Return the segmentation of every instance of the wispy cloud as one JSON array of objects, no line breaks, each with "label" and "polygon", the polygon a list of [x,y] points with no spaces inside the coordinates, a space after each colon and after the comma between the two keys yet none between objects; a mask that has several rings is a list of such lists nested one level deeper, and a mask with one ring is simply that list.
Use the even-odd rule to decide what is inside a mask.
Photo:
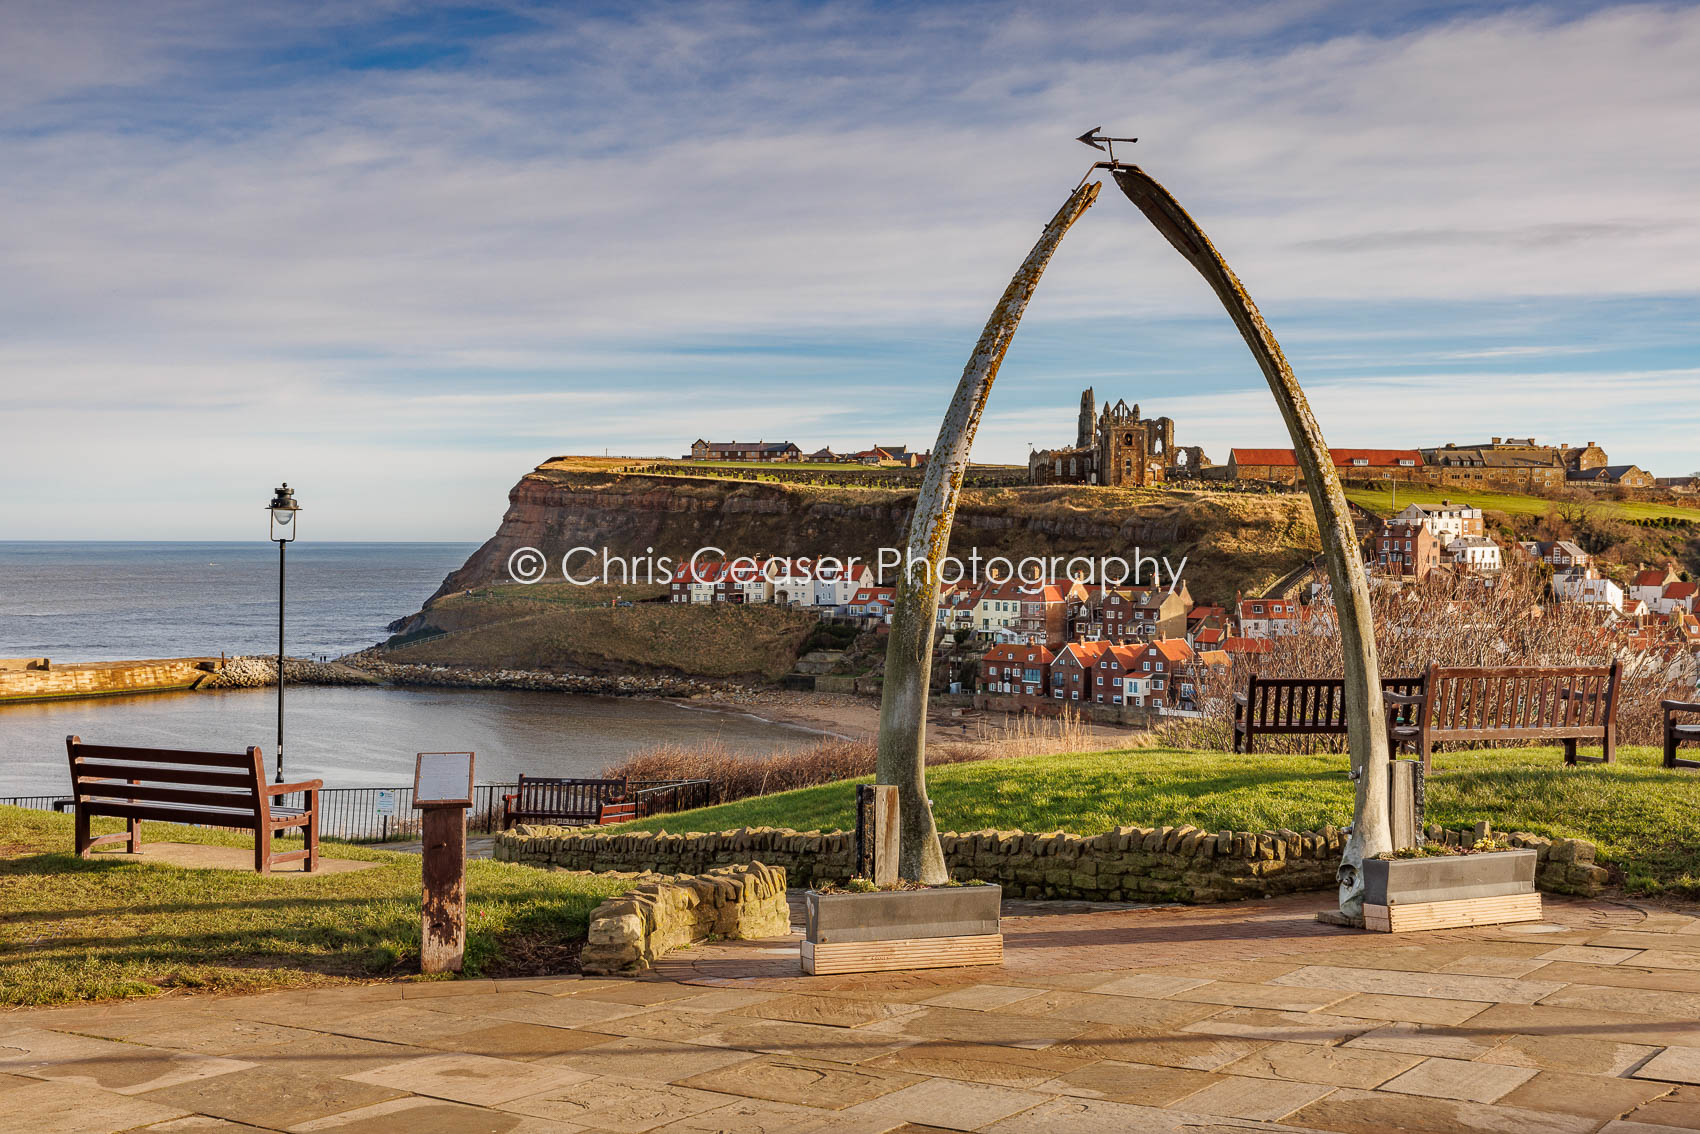
[{"label": "wispy cloud", "polygon": [[[471,8],[374,1],[237,6],[202,0],[81,3],[10,4],[0,47],[0,194],[0,440],[63,470],[28,497],[0,496],[0,535],[108,534],[108,486],[126,470],[185,460],[221,471],[164,504],[158,522],[187,535],[228,531],[243,486],[303,461],[392,501],[423,483],[457,500],[453,535],[481,535],[517,469],[564,449],[675,452],[697,434],[753,432],[844,444],[873,429],[924,445],[974,335],[1011,270],[1089,158],[1072,136],[1098,122],[1140,133],[1139,159],[1177,192],[1225,249],[1289,345],[1319,343],[1315,367],[1359,368],[1375,356],[1341,347],[1397,339],[1376,321],[1404,304],[1496,307],[1517,298],[1578,312],[1599,298],[1675,297],[1687,321],[1672,350],[1700,346],[1700,155],[1675,141],[1700,135],[1700,10],[1690,7],[1459,9],[1444,17],[1325,3],[1037,9],[1021,5],[634,5],[602,10],[520,2]],[[1255,399],[1257,380],[1202,285],[1125,202],[1107,193],[1058,255],[1010,361],[1011,433],[988,427],[981,456],[1019,460],[1029,433],[1057,418],[1067,436],[1076,372],[1104,385],[1215,368],[1187,409],[1191,432],[1244,444],[1232,390]],[[1447,432],[1486,433],[1497,395],[1459,375],[1479,363],[1599,353],[1603,320],[1460,340],[1443,320],[1405,358],[1455,394]],[[1593,369],[1612,378],[1612,414],[1638,404],[1646,360],[1616,356]],[[407,534],[396,511],[351,507],[321,532]],[[1397,397],[1433,403],[1419,387],[1339,383],[1316,399]],[[1429,409],[1384,402],[1364,418],[1410,429]],[[1122,339],[1086,348],[1074,330],[1114,322]],[[1682,443],[1627,442],[1674,461]]]}]

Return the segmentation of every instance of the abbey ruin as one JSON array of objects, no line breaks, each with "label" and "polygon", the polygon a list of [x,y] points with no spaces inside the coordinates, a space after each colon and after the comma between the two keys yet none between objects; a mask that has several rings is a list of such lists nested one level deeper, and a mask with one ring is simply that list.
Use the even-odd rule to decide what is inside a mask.
[{"label": "abbey ruin", "polygon": [[1073,447],[1032,451],[1029,456],[1029,478],[1031,484],[1084,484],[1129,487],[1155,486],[1168,480],[1198,477],[1211,463],[1198,446],[1175,447],[1173,421],[1168,417],[1142,418],[1137,403],[1130,408],[1123,399],[1097,410],[1093,388],[1082,391],[1076,441]]}]

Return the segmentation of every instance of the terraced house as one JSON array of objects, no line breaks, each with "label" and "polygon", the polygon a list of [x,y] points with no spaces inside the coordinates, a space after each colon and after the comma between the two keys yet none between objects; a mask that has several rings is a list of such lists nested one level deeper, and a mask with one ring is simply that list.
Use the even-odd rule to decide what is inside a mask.
[{"label": "terraced house", "polygon": [[1043,645],[1013,643],[995,646],[986,653],[981,663],[980,693],[1016,698],[1017,707],[1032,710],[1044,705],[1054,655]]}]

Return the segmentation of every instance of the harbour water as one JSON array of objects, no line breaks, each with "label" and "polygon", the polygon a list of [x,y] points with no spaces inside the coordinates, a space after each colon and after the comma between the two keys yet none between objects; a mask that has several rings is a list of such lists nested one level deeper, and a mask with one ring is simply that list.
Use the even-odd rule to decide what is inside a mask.
[{"label": "harbour water", "polygon": [[[755,758],[809,743],[814,733],[738,713],[707,711],[660,701],[493,690],[302,687],[287,690],[286,771],[291,778],[323,778],[328,786],[386,786],[410,782],[416,751],[474,750],[480,782],[506,782],[519,772],[543,775],[594,775],[612,760],[663,742],[718,743]],[[46,656],[62,662],[273,652],[278,587],[274,544],[0,543],[0,656]],[[174,693],[0,706],[0,797],[62,792],[68,784],[64,736],[75,734],[90,742],[239,751],[258,744],[271,767],[275,730],[275,690],[235,690],[212,693]],[[314,544],[303,541],[289,550],[288,650],[293,656],[337,655],[383,640],[388,621],[417,609],[475,544]]]},{"label": "harbour water", "polygon": [[[716,743],[755,758],[812,743],[819,734],[741,713],[698,709],[665,701],[516,691],[305,686],[286,690],[286,777],[323,779],[327,787],[392,786],[412,783],[415,752],[473,750],[478,782],[511,782],[518,773],[594,777],[611,761],[660,743]],[[159,694],[0,706],[0,797],[57,793],[69,786],[65,736],[77,735],[87,742],[238,751],[257,744],[272,768],[276,726],[275,689]]]}]

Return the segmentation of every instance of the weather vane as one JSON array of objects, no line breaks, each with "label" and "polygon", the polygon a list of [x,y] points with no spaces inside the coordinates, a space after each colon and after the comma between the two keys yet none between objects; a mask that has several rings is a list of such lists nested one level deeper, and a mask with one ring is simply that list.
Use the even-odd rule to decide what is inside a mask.
[{"label": "weather vane", "polygon": [[1077,140],[1102,151],[1106,151],[1109,156],[1109,165],[1112,169],[1118,164],[1115,157],[1113,146],[1115,142],[1135,143],[1139,140],[1133,137],[1121,138],[1113,138],[1101,136],[1102,126],[1094,128],[1079,136]]}]

